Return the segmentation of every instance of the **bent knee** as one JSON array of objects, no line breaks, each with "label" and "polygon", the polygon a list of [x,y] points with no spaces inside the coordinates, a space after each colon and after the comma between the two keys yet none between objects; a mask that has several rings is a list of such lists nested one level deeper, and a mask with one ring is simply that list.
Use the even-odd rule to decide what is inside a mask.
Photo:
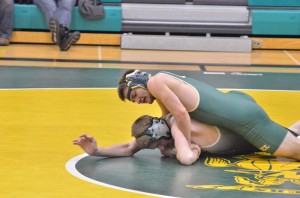
[{"label": "bent knee", "polygon": [[293,131],[299,135],[300,135],[300,120],[297,121],[292,125],[288,128]]},{"label": "bent knee", "polygon": [[274,154],[275,156],[279,156],[289,158],[294,159],[299,161],[300,159],[300,138],[298,137],[293,136],[292,134],[288,133],[287,135],[280,146],[279,147]]}]

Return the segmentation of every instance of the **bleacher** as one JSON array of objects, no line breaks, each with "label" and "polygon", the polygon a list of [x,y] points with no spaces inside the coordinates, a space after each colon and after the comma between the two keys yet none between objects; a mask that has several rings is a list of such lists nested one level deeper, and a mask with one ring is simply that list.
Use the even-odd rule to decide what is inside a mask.
[{"label": "bleacher", "polygon": [[[77,30],[83,32],[78,44],[101,45],[119,45],[124,49],[146,49],[169,50],[219,51],[242,52],[249,52],[253,49],[300,49],[300,0],[121,0],[102,0],[105,11],[105,18],[100,20],[88,19],[80,15],[77,7],[75,7],[72,16],[71,31]],[[22,43],[51,43],[50,34],[47,25],[43,16],[39,9],[33,4],[15,4],[14,31],[11,42]]]}]

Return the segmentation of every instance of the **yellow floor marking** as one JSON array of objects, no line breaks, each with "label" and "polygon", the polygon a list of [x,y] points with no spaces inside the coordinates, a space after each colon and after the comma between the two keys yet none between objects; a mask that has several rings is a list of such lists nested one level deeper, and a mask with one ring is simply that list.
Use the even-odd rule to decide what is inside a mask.
[{"label": "yellow floor marking", "polygon": [[[65,169],[66,162],[72,158],[83,153],[78,147],[72,145],[72,140],[82,133],[87,133],[95,136],[99,145],[108,145],[132,140],[129,133],[131,124],[139,115],[146,114],[160,116],[160,111],[157,105],[138,105],[119,101],[117,94],[115,89],[76,89],[57,90],[51,89],[44,90],[0,90],[0,125],[1,141],[0,145],[1,155],[0,172],[1,178],[0,187],[2,197],[20,197],[24,198],[41,197],[45,198],[62,197],[87,197],[91,198],[108,197],[148,197],[143,195],[111,189],[86,182],[72,176]],[[300,98],[300,92],[268,91],[245,91],[257,99],[258,103],[262,105],[273,119],[288,126],[298,119],[300,110],[299,104]]]}]

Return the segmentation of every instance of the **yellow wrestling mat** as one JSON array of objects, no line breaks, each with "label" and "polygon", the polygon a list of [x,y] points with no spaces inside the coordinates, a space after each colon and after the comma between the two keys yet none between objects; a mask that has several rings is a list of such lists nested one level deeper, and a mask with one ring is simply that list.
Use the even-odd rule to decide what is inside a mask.
[{"label": "yellow wrestling mat", "polygon": [[[6,198],[13,197],[29,198],[34,197],[65,197],[96,197],[146,197],[151,196],[142,193],[150,193],[148,189],[136,189],[132,192],[126,191],[124,187],[117,189],[92,183],[74,176],[65,168],[67,163],[73,158],[83,153],[79,147],[72,145],[72,140],[76,138],[82,133],[86,133],[92,135],[98,140],[98,144],[103,146],[133,140],[130,136],[130,125],[141,114],[160,115],[160,111],[157,105],[138,105],[121,102],[118,97],[115,89],[62,89],[8,89],[0,90],[1,128],[1,161],[0,165],[1,181],[1,196]],[[208,178],[204,176],[201,182],[188,183],[180,185],[186,192],[199,190],[199,196],[204,192],[209,194],[200,197],[218,197],[224,192],[231,192],[230,197],[241,197],[236,193],[244,188],[242,196],[277,197],[299,197],[300,173],[299,175],[300,162],[287,161],[283,159],[266,159],[262,157],[253,156],[248,158],[244,156],[240,158],[224,159],[209,157],[200,159],[196,166],[186,167],[165,159],[159,163],[172,164],[185,173],[177,178],[197,177],[201,180],[202,170],[210,170],[210,180],[204,180]],[[253,96],[261,106],[265,109],[272,119],[285,126],[289,126],[299,118],[300,106],[299,108],[300,93],[296,91],[259,91],[251,90],[246,92]],[[123,158],[126,162],[122,163],[122,158],[117,158],[119,169],[134,169],[129,173],[137,173],[144,168],[140,166],[125,166],[143,157],[142,153],[134,158]],[[153,171],[161,171],[169,167],[160,166]],[[176,189],[168,189],[171,193],[165,196],[172,196]],[[231,183],[223,179],[229,175]],[[243,175],[235,176],[234,171]],[[232,170],[229,165],[237,167]],[[202,169],[206,166],[210,166],[209,169]],[[155,157],[154,161],[158,161],[159,157]],[[95,172],[95,176],[102,173]],[[214,170],[218,173],[213,176]],[[120,174],[117,170],[114,174]],[[128,182],[134,182],[134,178]],[[102,159],[101,163],[106,163]],[[154,194],[159,194],[159,190]],[[187,193],[185,197],[190,197]]]}]

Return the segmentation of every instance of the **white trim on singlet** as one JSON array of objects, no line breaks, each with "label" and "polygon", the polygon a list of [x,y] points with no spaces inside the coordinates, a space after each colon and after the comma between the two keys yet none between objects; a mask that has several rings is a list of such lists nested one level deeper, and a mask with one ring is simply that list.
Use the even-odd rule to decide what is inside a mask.
[{"label": "white trim on singlet", "polygon": [[[196,92],[198,97],[197,99],[196,106],[190,110],[188,110],[188,112],[192,112],[197,109],[200,104],[200,95],[197,89],[189,83],[179,78],[177,78],[179,77],[181,77],[185,78],[185,76],[181,76],[168,72],[161,72],[157,74],[165,74],[178,80],[188,85],[193,88]],[[176,76],[179,76],[177,77],[174,77]],[[176,75],[174,76],[173,75],[174,75]]]},{"label": "white trim on singlet", "polygon": [[202,146],[201,148],[206,149],[210,148],[216,145],[219,141],[221,137],[221,133],[218,127],[214,126],[217,131],[218,135],[218,137],[216,141],[210,145],[206,146]]}]

